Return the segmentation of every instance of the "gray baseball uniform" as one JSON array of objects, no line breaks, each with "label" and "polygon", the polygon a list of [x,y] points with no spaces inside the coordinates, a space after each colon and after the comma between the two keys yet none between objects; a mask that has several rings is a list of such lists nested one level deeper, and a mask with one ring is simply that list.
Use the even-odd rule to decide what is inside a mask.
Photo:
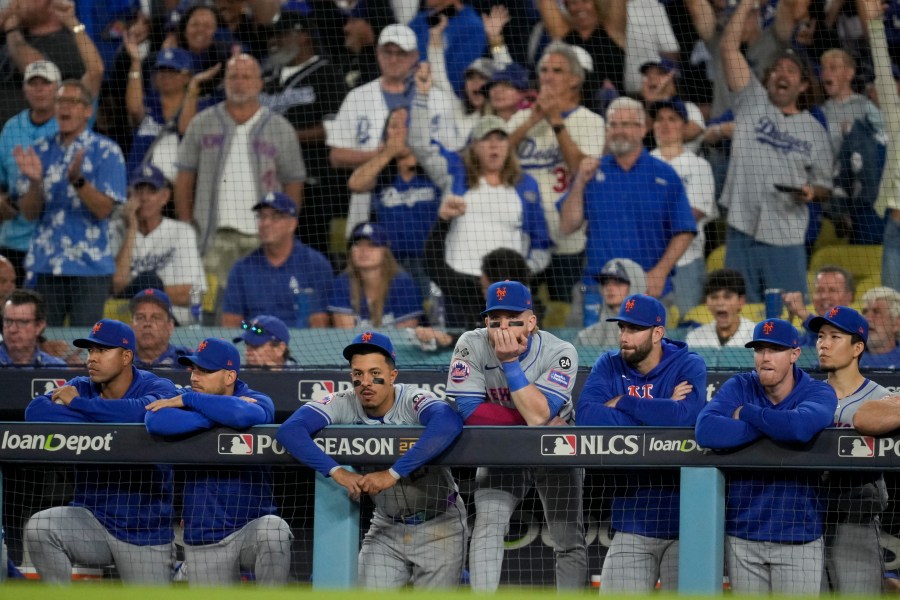
[{"label": "gray baseball uniform", "polygon": [[[504,548],[503,539],[515,508],[532,487],[536,488],[542,502],[555,553],[557,588],[582,588],[586,583],[587,562],[582,510],[584,470],[542,468],[518,469],[478,468],[476,478],[477,488],[475,495],[476,518],[470,548],[469,565],[472,588],[479,591],[494,591],[499,586]],[[489,341],[487,329],[482,328],[462,334],[457,343],[448,375],[447,394],[459,403],[461,398],[515,408],[504,372]],[[519,358],[523,373],[548,399],[548,405],[562,404],[556,415],[571,422],[575,419],[571,395],[578,369],[578,355],[572,345],[544,331],[536,331],[529,339],[527,351]]]},{"label": "gray baseball uniform", "polygon": [[[887,506],[888,496],[884,480],[880,474],[868,473],[831,472],[828,477],[830,490],[829,507],[830,541],[826,546],[826,568],[834,592],[867,595],[880,594],[882,589],[883,559],[879,542],[880,514]],[[867,379],[863,385],[851,395],[839,399],[835,417],[834,427],[853,428],[853,417],[860,406],[866,401],[879,399],[890,394],[885,388]]]},{"label": "gray baseball uniform", "polygon": [[[365,588],[396,589],[408,583],[425,588],[452,587],[458,584],[462,568],[467,534],[467,516],[465,507],[449,469],[444,467],[425,467],[399,480],[396,485],[374,496],[375,511],[370,527],[363,540],[359,558],[359,584]],[[445,403],[426,390],[408,385],[395,384],[395,403],[382,419],[374,419],[366,414],[353,390],[338,392],[304,406],[303,410],[312,410],[324,417],[329,424],[400,425],[420,425],[419,415],[434,403]]]}]

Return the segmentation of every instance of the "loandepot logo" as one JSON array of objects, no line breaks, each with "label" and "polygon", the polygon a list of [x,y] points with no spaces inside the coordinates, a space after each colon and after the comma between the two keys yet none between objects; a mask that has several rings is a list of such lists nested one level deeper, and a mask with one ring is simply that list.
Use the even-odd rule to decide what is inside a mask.
[{"label": "loandepot logo", "polygon": [[110,452],[113,433],[95,436],[85,435],[65,435],[57,433],[43,434],[14,434],[7,430],[3,432],[3,436],[0,440],[0,450],[32,450],[53,452],[65,449],[65,450],[74,451],[77,456],[86,451]]}]

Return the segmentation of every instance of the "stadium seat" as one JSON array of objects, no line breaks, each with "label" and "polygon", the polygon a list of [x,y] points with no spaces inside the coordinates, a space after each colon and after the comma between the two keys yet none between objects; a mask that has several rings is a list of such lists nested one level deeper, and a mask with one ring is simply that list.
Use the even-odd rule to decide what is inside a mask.
[{"label": "stadium seat", "polygon": [[682,323],[696,323],[701,325],[710,323],[713,319],[713,316],[705,304],[699,304],[688,310],[682,319]]},{"label": "stadium seat", "polygon": [[207,290],[203,298],[202,308],[204,313],[215,314],[218,308],[220,289],[217,274],[210,272],[206,272],[207,286]]},{"label": "stadium seat", "polygon": [[121,321],[127,323],[131,323],[131,316],[129,306],[129,300],[120,298],[108,298],[104,305],[103,318]]},{"label": "stadium seat", "polygon": [[566,322],[571,306],[569,303],[562,301],[545,301],[545,313],[540,326],[547,328],[565,328]]},{"label": "stadium seat", "polygon": [[811,258],[809,266],[809,279],[813,283],[815,274],[823,265],[835,265],[847,269],[854,277],[856,281],[876,282],[869,287],[881,286],[882,245],[842,245],[840,246],[825,246],[815,251]]},{"label": "stadium seat", "polygon": [[821,228],[814,244],[813,249],[814,253],[822,248],[830,246],[848,246],[848,238],[844,238],[838,237],[835,227],[832,221],[827,218],[823,218]]},{"label": "stadium seat", "polygon": [[713,250],[706,258],[706,272],[709,273],[716,270],[724,268],[725,264],[725,252],[726,246],[723,244]]}]

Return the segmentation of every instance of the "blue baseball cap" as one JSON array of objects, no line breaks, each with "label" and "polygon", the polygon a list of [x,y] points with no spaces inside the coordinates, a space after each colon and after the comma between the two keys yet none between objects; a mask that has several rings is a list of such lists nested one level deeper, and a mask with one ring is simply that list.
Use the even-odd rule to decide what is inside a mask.
[{"label": "blue baseball cap", "polygon": [[605,319],[609,322],[623,322],[642,327],[666,327],[666,310],[662,303],[654,297],[643,294],[634,294],[627,297],[621,305],[617,316]]},{"label": "blue baseball cap", "polygon": [[748,348],[753,348],[758,344],[771,344],[785,347],[786,348],[799,348],[799,335],[795,327],[788,321],[781,319],[768,319],[757,324],[754,328],[752,339],[744,345]]},{"label": "blue baseball cap", "polygon": [[233,344],[223,339],[215,338],[206,338],[198,345],[197,350],[192,354],[177,358],[180,365],[191,366],[195,365],[210,371],[227,370],[238,372],[240,368],[240,353]]},{"label": "blue baseball cap", "polygon": [[821,327],[827,323],[846,333],[859,335],[865,344],[867,342],[869,330],[869,325],[866,319],[857,311],[849,307],[839,305],[831,308],[822,316],[817,316],[810,320],[808,327],[811,331],[818,333]]},{"label": "blue baseball cap", "polygon": [[153,70],[157,70],[166,68],[189,73],[193,72],[193,63],[192,58],[189,52],[181,48],[167,48],[159,51]]},{"label": "blue baseball cap", "polygon": [[138,166],[132,170],[129,179],[129,185],[132,187],[142,184],[147,184],[158,190],[168,185],[168,180],[160,169],[151,163],[147,163]]},{"label": "blue baseball cap", "polygon": [[240,336],[233,339],[234,344],[243,341],[252,346],[260,346],[270,341],[278,341],[286,343],[290,343],[290,334],[287,325],[280,319],[274,316],[268,315],[259,315],[248,321],[242,323],[243,332]]},{"label": "blue baseball cap", "polygon": [[367,239],[377,246],[389,246],[389,241],[386,232],[382,226],[376,223],[365,222],[355,226],[350,236],[349,243],[352,244],[361,239]]},{"label": "blue baseball cap", "polygon": [[154,288],[148,288],[137,293],[129,302],[129,308],[132,313],[136,310],[138,305],[142,303],[149,302],[157,304],[167,312],[170,318],[174,318],[172,302],[169,297],[164,291]]},{"label": "blue baseball cap", "polygon": [[394,347],[390,338],[386,335],[377,332],[367,331],[356,336],[350,344],[343,349],[343,356],[349,361],[358,353],[374,349],[390,358],[391,360],[396,361],[396,355]]},{"label": "blue baseball cap", "polygon": [[498,310],[504,310],[518,313],[527,310],[533,310],[533,306],[532,297],[529,289],[523,284],[519,282],[506,280],[508,281],[497,282],[491,285],[488,289],[486,297],[486,308],[480,315],[484,316],[488,315],[491,311]]},{"label": "blue baseball cap", "polygon": [[110,319],[102,319],[94,325],[88,337],[73,340],[72,344],[76,347],[81,348],[89,348],[96,345],[112,348],[119,348],[134,351],[135,347],[135,336],[132,328],[128,325],[119,321]]},{"label": "blue baseball cap", "polygon": [[678,66],[676,62],[670,59],[662,58],[661,59],[648,61],[642,64],[639,69],[641,74],[646,74],[646,71],[654,67],[658,68],[665,72],[666,74],[674,72],[676,77],[678,76],[679,72]]},{"label": "blue baseball cap", "polygon": [[516,63],[510,63],[501,69],[495,70],[488,83],[488,87],[500,83],[506,83],[518,90],[523,91],[529,89],[529,78],[528,71],[523,67]]},{"label": "blue baseball cap", "polygon": [[651,119],[655,119],[660,111],[667,108],[672,110],[681,117],[684,121],[688,121],[688,115],[685,103],[676,97],[668,99],[654,102],[648,107],[648,112]]},{"label": "blue baseball cap", "polygon": [[298,215],[297,205],[292,198],[281,192],[269,192],[258,202],[252,208],[253,212],[265,208],[271,208],[281,213],[294,217]]}]

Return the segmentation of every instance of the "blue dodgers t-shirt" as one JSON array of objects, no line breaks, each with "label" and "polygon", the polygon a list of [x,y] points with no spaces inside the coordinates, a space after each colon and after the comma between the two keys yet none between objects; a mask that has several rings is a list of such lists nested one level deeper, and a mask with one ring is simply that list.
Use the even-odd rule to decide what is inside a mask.
[{"label": "blue dodgers t-shirt", "polygon": [[327,304],[334,276],[329,261],[319,252],[295,240],[293,250],[287,261],[279,266],[272,266],[260,248],[235,263],[229,274],[223,302],[223,312],[237,314],[247,319],[260,314],[276,316],[290,326],[303,328],[308,327],[307,323],[298,323],[295,301],[297,292],[308,292],[308,314],[327,312]]},{"label": "blue dodgers t-shirt", "polygon": [[[413,318],[419,317],[423,313],[421,298],[417,287],[411,276],[405,272],[398,272],[391,282],[382,315],[382,325],[387,326]],[[329,312],[352,315],[357,314],[352,307],[350,295],[350,284],[349,273],[343,272],[335,280],[328,307]],[[358,316],[360,322],[358,326],[366,327],[371,325],[368,302],[362,301]]]},{"label": "blue dodgers t-shirt", "polygon": [[441,193],[434,183],[423,174],[418,173],[407,182],[392,169],[381,178],[372,193],[372,206],[377,222],[385,229],[392,253],[398,260],[423,256],[425,242],[436,220]]},{"label": "blue dodgers t-shirt", "polygon": [[[82,174],[95,188],[119,205],[126,201],[126,176],[124,159],[120,148],[114,141],[86,129],[67,147],[61,146],[59,135],[37,141],[33,146],[44,167],[43,180],[44,204],[29,251],[26,268],[36,274],[79,276],[100,276],[114,274],[115,266],[109,242],[109,219],[98,219],[81,200],[67,178],[68,169],[77,151],[84,148],[85,152],[81,168]],[[17,194],[20,198],[29,188],[29,180],[20,174],[17,184]]]}]

